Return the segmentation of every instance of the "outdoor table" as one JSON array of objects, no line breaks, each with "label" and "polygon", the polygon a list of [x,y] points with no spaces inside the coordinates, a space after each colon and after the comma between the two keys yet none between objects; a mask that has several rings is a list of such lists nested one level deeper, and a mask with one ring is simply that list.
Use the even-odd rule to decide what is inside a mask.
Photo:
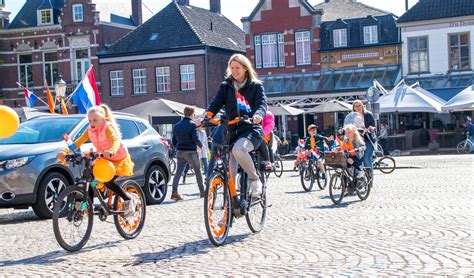
[{"label": "outdoor table", "polygon": [[391,135],[387,137],[387,145],[389,150],[399,149],[400,150],[405,150],[406,142],[406,135],[404,134],[397,134],[395,135]]},{"label": "outdoor table", "polygon": [[449,132],[439,132],[438,135],[440,143],[440,147],[453,147],[456,145],[455,138],[456,132],[452,131],[447,131]]}]

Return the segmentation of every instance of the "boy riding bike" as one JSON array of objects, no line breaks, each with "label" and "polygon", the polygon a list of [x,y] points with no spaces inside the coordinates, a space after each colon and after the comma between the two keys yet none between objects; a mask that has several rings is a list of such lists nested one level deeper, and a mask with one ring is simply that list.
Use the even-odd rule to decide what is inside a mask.
[{"label": "boy riding bike", "polygon": [[317,165],[319,169],[320,169],[324,179],[325,177],[325,166],[323,162],[324,156],[324,152],[329,150],[328,145],[332,145],[332,141],[334,140],[334,136],[332,134],[329,138],[321,135],[317,134],[317,129],[316,125],[312,124],[308,126],[308,131],[309,135],[306,140],[305,149],[311,152],[315,148],[320,154],[320,159],[317,160]]},{"label": "boy riding bike", "polygon": [[133,176],[133,169],[134,165],[126,147],[121,140],[121,132],[108,106],[103,105],[91,107],[87,112],[87,116],[89,120],[89,126],[81,136],[69,147],[73,149],[65,149],[58,154],[58,160],[63,161],[66,154],[71,151],[77,151],[83,143],[89,139],[96,149],[98,153],[101,153],[105,158],[113,163],[115,167],[115,175],[113,179],[105,183],[105,186],[114,192],[124,200],[123,207],[125,212],[124,217],[129,217],[134,213],[136,204],[136,196],[127,194],[115,181],[119,176]]},{"label": "boy riding bike", "polygon": [[227,79],[221,85],[219,90],[207,109],[205,116],[210,117],[217,114],[221,108],[225,107],[226,113],[229,119],[247,116],[253,120],[253,124],[243,121],[229,127],[231,145],[233,144],[230,161],[230,172],[235,180],[238,167],[239,164],[248,176],[251,189],[251,196],[256,197],[260,196],[262,192],[262,184],[258,176],[252,159],[249,152],[258,148],[262,142],[263,136],[263,130],[260,124],[265,117],[267,108],[266,99],[262,83],[258,79],[250,61],[244,56],[240,54],[235,54],[230,59],[228,63],[227,74]]}]

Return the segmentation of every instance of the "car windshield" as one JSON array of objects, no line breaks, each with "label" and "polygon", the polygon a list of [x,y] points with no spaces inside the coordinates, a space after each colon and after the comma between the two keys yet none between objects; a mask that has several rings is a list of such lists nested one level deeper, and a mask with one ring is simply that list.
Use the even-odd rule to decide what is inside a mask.
[{"label": "car windshield", "polygon": [[32,119],[20,124],[20,127],[14,135],[5,139],[0,139],[0,144],[33,144],[40,143],[57,142],[63,140],[63,135],[67,133],[69,134],[81,120],[80,118],[51,118],[48,117],[44,118]]}]

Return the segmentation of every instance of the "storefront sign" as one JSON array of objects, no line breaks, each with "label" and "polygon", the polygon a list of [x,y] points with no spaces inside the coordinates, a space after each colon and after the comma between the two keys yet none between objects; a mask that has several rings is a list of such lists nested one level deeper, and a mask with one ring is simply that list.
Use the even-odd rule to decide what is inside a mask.
[{"label": "storefront sign", "polygon": [[450,27],[454,27],[469,26],[474,25],[474,20],[469,20],[471,21],[464,21],[456,22],[452,22],[450,23]]}]

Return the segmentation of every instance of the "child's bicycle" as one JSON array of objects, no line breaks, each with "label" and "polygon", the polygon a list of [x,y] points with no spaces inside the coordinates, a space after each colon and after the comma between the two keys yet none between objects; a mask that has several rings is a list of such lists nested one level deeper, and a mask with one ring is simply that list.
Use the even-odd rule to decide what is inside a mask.
[{"label": "child's bicycle", "polygon": [[250,153],[254,163],[254,166],[263,185],[262,194],[257,198],[250,197],[250,187],[248,183],[248,176],[239,165],[238,174],[236,180],[240,184],[240,188],[236,185],[230,172],[229,161],[231,147],[229,144],[229,126],[242,121],[249,122],[247,119],[236,118],[230,121],[223,115],[220,122],[213,119],[209,120],[202,125],[206,126],[223,124],[223,146],[216,148],[215,166],[208,180],[204,200],[204,215],[207,234],[211,242],[216,246],[222,245],[226,240],[234,218],[246,217],[247,224],[252,232],[256,233],[260,232],[263,228],[266,216],[267,203],[266,192],[266,182],[264,170],[261,166],[262,159],[257,150]]},{"label": "child's bicycle", "polygon": [[113,215],[116,229],[123,238],[128,239],[136,238],[142,230],[144,225],[146,212],[146,203],[143,192],[139,184],[132,180],[127,180],[121,185],[129,195],[135,194],[137,200],[135,211],[130,217],[125,218],[122,208],[123,200],[109,189],[102,183],[94,179],[92,172],[92,162],[101,155],[94,152],[84,154],[76,153],[66,155],[64,163],[72,163],[73,167],[83,165],[84,167],[81,178],[76,178],[75,184],[66,188],[59,196],[53,211],[53,227],[56,240],[63,249],[72,252],[80,250],[87,242],[90,236],[92,231],[94,211],[94,204],[89,194],[92,189],[93,195],[97,197],[100,203],[98,210],[98,216],[101,221],[106,221],[108,216]]},{"label": "child's bicycle", "polygon": [[320,170],[317,164],[318,159],[314,158],[311,151],[307,151],[305,159],[301,161],[300,170],[300,180],[303,188],[306,192],[310,192],[312,189],[315,181],[317,181],[318,187],[322,190],[324,190],[327,184],[327,179],[329,176],[329,172],[327,168],[325,174]]},{"label": "child's bicycle", "polygon": [[333,168],[335,170],[331,177],[329,185],[329,191],[330,197],[334,204],[339,204],[345,195],[355,191],[361,200],[366,200],[370,194],[371,188],[372,178],[368,169],[364,169],[364,178],[357,178],[357,172],[354,167],[349,167],[347,163],[348,156],[348,152],[344,151],[333,151],[325,153],[326,161],[326,166]]}]

